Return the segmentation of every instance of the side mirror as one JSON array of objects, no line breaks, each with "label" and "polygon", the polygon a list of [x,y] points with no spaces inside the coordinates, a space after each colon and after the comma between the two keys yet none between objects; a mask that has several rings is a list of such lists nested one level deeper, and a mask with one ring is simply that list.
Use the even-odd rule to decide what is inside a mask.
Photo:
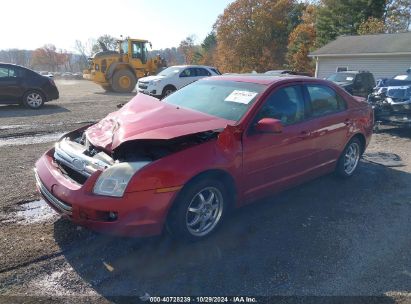
[{"label": "side mirror", "polygon": [[255,130],[259,132],[266,133],[282,133],[283,129],[283,126],[280,120],[272,118],[264,118],[257,122],[255,126]]}]

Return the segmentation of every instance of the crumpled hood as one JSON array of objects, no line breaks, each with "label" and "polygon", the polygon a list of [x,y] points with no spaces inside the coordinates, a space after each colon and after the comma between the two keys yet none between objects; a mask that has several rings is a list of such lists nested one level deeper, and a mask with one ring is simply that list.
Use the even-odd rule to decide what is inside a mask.
[{"label": "crumpled hood", "polygon": [[236,122],[224,119],[165,103],[147,95],[139,94],[121,109],[110,114],[98,123],[88,128],[85,132],[88,140],[95,146],[110,152],[125,142],[134,140],[161,139],[165,140],[196,133],[224,128],[228,125]]}]

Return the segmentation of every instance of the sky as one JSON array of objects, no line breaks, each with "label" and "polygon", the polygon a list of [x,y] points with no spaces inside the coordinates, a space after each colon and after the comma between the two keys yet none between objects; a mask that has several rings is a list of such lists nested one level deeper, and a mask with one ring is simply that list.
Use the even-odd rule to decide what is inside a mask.
[{"label": "sky", "polygon": [[2,24],[9,27],[2,27],[0,34],[0,50],[13,48],[33,50],[46,44],[53,44],[59,49],[70,51],[75,51],[75,41],[79,40],[85,43],[91,38],[96,38],[104,34],[108,34],[115,37],[127,37],[151,40],[154,49],[178,46],[180,41],[193,34],[197,38],[196,42],[201,42],[210,31],[217,18],[233,0],[81,0],[6,0],[1,3],[2,13]]}]

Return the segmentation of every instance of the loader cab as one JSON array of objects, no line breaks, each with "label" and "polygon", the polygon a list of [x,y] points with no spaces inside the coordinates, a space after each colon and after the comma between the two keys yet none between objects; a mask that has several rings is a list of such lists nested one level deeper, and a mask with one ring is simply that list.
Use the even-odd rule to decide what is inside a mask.
[{"label": "loader cab", "polygon": [[127,54],[128,56],[129,62],[136,61],[140,60],[142,64],[146,64],[148,60],[148,50],[147,46],[151,44],[147,41],[141,40],[137,40],[125,39],[127,40],[119,41],[120,54]]}]

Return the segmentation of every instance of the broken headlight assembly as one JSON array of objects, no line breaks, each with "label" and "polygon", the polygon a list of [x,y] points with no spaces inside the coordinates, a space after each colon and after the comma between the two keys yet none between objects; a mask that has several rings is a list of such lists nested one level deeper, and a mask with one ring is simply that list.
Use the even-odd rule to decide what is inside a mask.
[{"label": "broken headlight assembly", "polygon": [[111,166],[102,172],[98,178],[94,186],[93,191],[94,194],[107,196],[118,197],[122,197],[128,184],[135,173],[137,172],[145,166],[151,162],[148,161],[142,161],[138,162],[127,162],[117,163]]}]

